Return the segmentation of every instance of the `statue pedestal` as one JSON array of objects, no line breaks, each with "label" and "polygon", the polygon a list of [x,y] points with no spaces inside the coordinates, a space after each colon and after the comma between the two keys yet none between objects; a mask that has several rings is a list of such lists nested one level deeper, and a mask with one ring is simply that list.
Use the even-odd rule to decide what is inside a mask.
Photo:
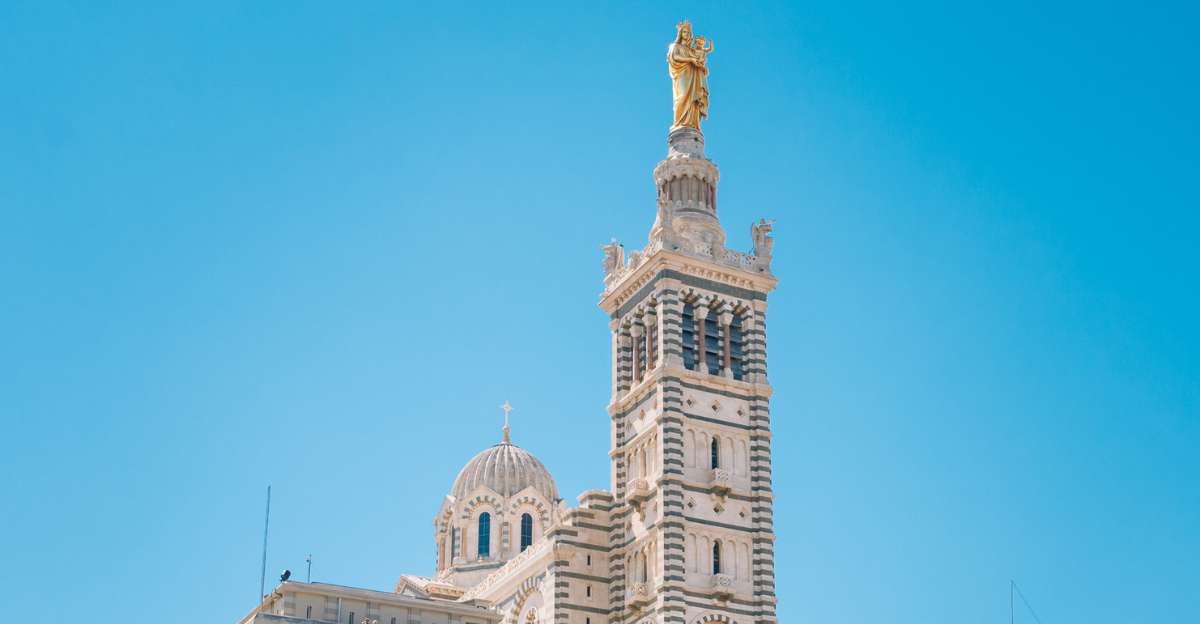
[{"label": "statue pedestal", "polygon": [[711,249],[723,249],[726,235],[717,218],[716,205],[716,189],[719,179],[719,169],[704,154],[704,136],[699,130],[688,127],[672,129],[668,136],[668,155],[654,170],[655,183],[658,190],[659,214],[650,236],[651,242],[672,243],[677,239]]},{"label": "statue pedestal", "polygon": [[668,159],[675,158],[704,158],[704,136],[702,132],[696,129],[688,127],[679,127],[671,130],[668,136]]}]

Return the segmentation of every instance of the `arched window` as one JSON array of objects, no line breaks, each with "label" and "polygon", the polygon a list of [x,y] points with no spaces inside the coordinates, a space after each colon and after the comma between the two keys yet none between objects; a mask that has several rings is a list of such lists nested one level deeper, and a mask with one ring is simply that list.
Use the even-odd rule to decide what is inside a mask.
[{"label": "arched window", "polygon": [[745,377],[745,342],[741,317],[735,315],[729,328],[730,334],[729,351],[730,367],[734,379],[742,381]]},{"label": "arched window", "polygon": [[683,353],[684,366],[689,370],[696,370],[698,361],[697,350],[697,329],[694,311],[694,306],[687,302],[684,306],[682,314],[682,331]]},{"label": "arched window", "polygon": [[721,574],[721,546],[720,542],[715,540],[713,544],[712,555],[712,562],[713,574]]},{"label": "arched window", "polygon": [[523,551],[527,548],[532,545],[533,537],[533,519],[530,514],[526,513],[521,516],[520,531],[520,551]]},{"label": "arched window", "polygon": [[720,466],[720,447],[719,440],[715,435],[711,441],[711,469],[718,469]]},{"label": "arched window", "polygon": [[643,583],[648,580],[647,558],[644,553],[639,555],[640,569],[640,579]]},{"label": "arched window", "polygon": [[490,556],[490,513],[484,512],[479,516],[478,525],[478,538],[477,555],[481,558]]},{"label": "arched window", "polygon": [[451,564],[457,556],[458,540],[458,528],[451,528],[450,541],[450,556]]}]

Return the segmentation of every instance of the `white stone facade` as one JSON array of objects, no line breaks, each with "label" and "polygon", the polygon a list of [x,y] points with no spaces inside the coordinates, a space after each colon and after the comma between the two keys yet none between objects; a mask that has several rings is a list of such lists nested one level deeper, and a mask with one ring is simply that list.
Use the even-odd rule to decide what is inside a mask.
[{"label": "white stone facade", "polygon": [[[467,588],[475,585],[528,547],[541,542],[546,530],[558,523],[559,515],[557,490],[549,471],[529,452],[511,443],[506,426],[502,442],[478,454],[463,468],[434,520],[435,538],[438,548],[437,579]],[[481,519],[486,513],[489,527],[483,532]]]},{"label": "white stone facade", "polygon": [[704,136],[687,127],[670,133],[667,158],[653,170],[659,209],[645,249],[629,254],[616,242],[605,247],[605,281],[600,306],[609,315],[612,341],[610,489],[583,492],[573,508],[559,497],[551,474],[533,455],[511,442],[506,425],[502,441],[475,456],[463,469],[432,520],[437,553],[434,578],[402,575],[392,593],[322,584],[283,582],[241,621],[246,624],[264,622],[372,624],[775,624],[773,507],[769,402],[772,391],[766,376],[766,298],[777,282],[771,272],[771,224],[765,220],[753,226],[755,250],[746,254],[725,248],[726,235],[717,217],[718,168],[704,156]]}]

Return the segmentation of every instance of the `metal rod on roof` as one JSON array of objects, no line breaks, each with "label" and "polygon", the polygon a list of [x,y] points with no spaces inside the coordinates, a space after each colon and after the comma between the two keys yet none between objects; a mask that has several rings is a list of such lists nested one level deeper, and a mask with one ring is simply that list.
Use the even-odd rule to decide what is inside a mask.
[{"label": "metal rod on roof", "polygon": [[267,490],[265,519],[260,580],[260,588],[259,597],[261,603],[265,597],[265,570],[266,566],[270,508],[271,492],[271,486],[268,485]]}]

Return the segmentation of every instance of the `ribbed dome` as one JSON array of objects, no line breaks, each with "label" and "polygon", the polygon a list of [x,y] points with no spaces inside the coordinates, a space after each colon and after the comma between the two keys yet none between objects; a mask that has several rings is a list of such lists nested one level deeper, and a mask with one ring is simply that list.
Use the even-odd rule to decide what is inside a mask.
[{"label": "ribbed dome", "polygon": [[541,462],[529,452],[509,442],[506,435],[505,441],[482,451],[469,461],[460,472],[453,485],[451,493],[454,497],[461,499],[477,487],[483,485],[506,497],[514,495],[531,485],[551,501],[557,501],[557,491],[553,478]]}]

